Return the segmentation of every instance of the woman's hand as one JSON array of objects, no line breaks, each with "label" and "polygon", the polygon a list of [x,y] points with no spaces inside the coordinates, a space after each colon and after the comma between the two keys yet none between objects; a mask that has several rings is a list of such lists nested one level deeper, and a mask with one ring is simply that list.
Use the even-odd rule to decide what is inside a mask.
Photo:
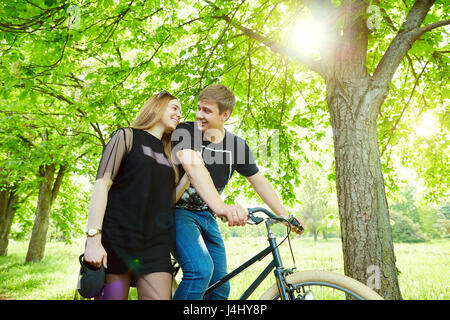
[{"label": "woman's hand", "polygon": [[101,243],[101,234],[96,236],[87,238],[86,243],[84,258],[85,262],[99,269],[102,263],[106,269],[107,267],[107,254],[104,248]]}]

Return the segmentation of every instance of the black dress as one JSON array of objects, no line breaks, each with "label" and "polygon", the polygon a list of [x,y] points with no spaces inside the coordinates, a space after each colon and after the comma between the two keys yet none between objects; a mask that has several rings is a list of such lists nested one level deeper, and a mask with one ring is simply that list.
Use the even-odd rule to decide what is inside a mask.
[{"label": "black dress", "polygon": [[97,175],[97,180],[106,174],[110,174],[113,182],[108,194],[108,199],[102,227],[102,243],[107,253],[107,273],[120,274],[131,272],[133,276],[146,274],[154,272],[172,272],[170,252],[174,242],[173,228],[174,220],[174,211],[172,205],[174,197],[174,171],[164,152],[162,142],[151,134],[143,130],[131,128],[118,129],[104,150]]}]

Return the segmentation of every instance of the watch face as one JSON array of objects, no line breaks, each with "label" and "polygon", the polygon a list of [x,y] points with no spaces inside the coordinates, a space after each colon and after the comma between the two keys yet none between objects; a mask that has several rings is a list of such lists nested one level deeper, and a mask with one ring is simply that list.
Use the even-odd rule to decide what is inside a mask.
[{"label": "watch face", "polygon": [[97,230],[93,229],[89,229],[88,232],[89,235],[92,236],[96,234],[97,232]]}]

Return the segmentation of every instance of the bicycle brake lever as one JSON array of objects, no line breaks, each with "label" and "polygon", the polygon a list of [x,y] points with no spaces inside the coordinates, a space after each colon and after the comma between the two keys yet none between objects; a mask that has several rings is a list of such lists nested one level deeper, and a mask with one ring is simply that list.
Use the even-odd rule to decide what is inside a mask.
[{"label": "bicycle brake lever", "polygon": [[[256,225],[260,223],[265,219],[260,217],[255,217],[251,212],[250,214],[249,212],[248,217],[251,219],[247,222],[251,224],[256,224]],[[250,223],[251,220],[254,223]]]}]

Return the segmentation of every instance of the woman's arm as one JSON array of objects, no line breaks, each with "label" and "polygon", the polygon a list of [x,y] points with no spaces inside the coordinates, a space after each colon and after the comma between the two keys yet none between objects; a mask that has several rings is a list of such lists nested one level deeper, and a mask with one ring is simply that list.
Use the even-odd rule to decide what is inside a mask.
[{"label": "woman's arm", "polygon": [[88,211],[88,229],[94,228],[95,229],[101,229],[106,208],[108,195],[109,190],[112,184],[112,181],[109,175],[105,175],[105,176],[99,179],[95,182],[90,204]]},{"label": "woman's arm", "polygon": [[[133,133],[131,128],[122,128],[117,130],[114,135],[104,149],[97,173],[96,180],[88,212],[88,229],[102,229],[103,222],[108,198],[108,193],[116,176],[123,158],[131,149],[133,141]],[[101,243],[102,236],[101,233],[91,237],[87,237],[85,252],[85,261],[96,267],[100,267],[101,263],[106,267],[107,260],[106,253]]]},{"label": "woman's arm", "polygon": [[[98,179],[95,183],[88,212],[88,229],[102,229],[102,226],[106,208],[109,190],[112,184],[111,176],[105,174],[102,178]],[[102,236],[101,232],[93,237],[87,237],[86,243],[85,254],[84,258],[86,262],[98,268],[102,264],[107,268],[107,255],[101,243]]]}]

